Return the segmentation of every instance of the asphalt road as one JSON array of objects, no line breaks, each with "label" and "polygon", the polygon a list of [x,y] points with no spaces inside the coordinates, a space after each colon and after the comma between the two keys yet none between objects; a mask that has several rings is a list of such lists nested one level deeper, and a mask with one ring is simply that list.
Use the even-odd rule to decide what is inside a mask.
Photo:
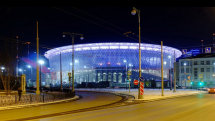
[{"label": "asphalt road", "polygon": [[[79,100],[78,100],[70,102],[61,103],[53,104],[38,106],[31,107],[25,108],[16,109],[2,110],[0,112],[0,121],[10,120],[14,120],[18,119],[20,120],[24,118],[31,117],[46,115],[53,116],[56,116],[56,113],[62,112],[66,112],[68,111],[81,109],[93,107],[97,106],[104,105],[116,102],[122,99],[120,96],[112,95],[114,94],[105,93],[87,92],[76,92],[77,95],[81,95],[83,97]],[[34,119],[32,118],[31,118],[29,119]],[[54,114],[55,112],[55,115]]]},{"label": "asphalt road", "polygon": [[34,121],[211,121],[215,120],[215,94],[198,94],[196,95],[188,96],[184,97],[169,99],[151,102],[132,105],[112,108],[98,110],[90,111],[79,113],[75,113],[66,115],[62,115],[53,117],[49,117],[41,119],[33,120]]}]

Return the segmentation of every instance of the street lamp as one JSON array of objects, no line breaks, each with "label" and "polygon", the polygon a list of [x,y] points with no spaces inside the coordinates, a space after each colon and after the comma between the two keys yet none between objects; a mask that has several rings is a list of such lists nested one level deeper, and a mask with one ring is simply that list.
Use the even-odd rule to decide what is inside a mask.
[{"label": "street lamp", "polygon": [[124,61],[126,64],[126,91],[127,89],[127,61],[125,59]]},{"label": "street lamp", "polygon": [[[74,38],[76,35],[80,35],[81,36],[80,39],[83,40],[84,38],[83,39],[83,34],[76,33],[64,32],[63,33],[63,37],[65,37],[65,34],[69,34],[72,38],[72,64],[73,62],[72,67],[72,92],[74,92]],[[70,89],[69,88],[69,90],[70,90]]]},{"label": "street lamp", "polygon": [[71,62],[69,65],[69,73],[70,71],[70,67],[72,64]]},{"label": "street lamp", "polygon": [[[184,79],[185,83],[184,81],[186,87],[186,63],[184,63]],[[183,81],[183,80],[182,79],[182,81]]]},{"label": "street lamp", "polygon": [[30,65],[26,66],[31,69],[31,73],[30,76],[31,74],[30,78],[32,79],[32,69]]},{"label": "street lamp", "polygon": [[21,69],[19,69],[20,73],[21,71],[23,75],[23,70]]},{"label": "street lamp", "polygon": [[171,56],[168,56],[168,57],[170,60],[170,70],[171,68]]},{"label": "street lamp", "polygon": [[5,68],[3,67],[1,67],[2,72],[3,72]]},{"label": "street lamp", "polygon": [[[132,15],[136,15],[134,14],[138,13],[138,17],[139,27],[139,79],[141,76],[141,50],[140,45],[141,41],[140,28],[140,10],[139,10],[134,7],[133,6],[133,10],[131,12]],[[139,86],[138,96],[138,99],[143,99],[144,86],[143,87],[142,92],[143,90],[142,94],[141,94],[140,90],[141,92],[140,87],[142,86]],[[139,81],[139,85],[142,83],[144,83],[141,85],[144,85],[144,84],[145,83]]]},{"label": "street lamp", "polygon": [[37,61],[39,62],[40,66],[40,93],[41,91],[41,81],[42,83],[41,78],[41,74],[42,68],[42,64],[44,64],[44,61],[42,60]]}]

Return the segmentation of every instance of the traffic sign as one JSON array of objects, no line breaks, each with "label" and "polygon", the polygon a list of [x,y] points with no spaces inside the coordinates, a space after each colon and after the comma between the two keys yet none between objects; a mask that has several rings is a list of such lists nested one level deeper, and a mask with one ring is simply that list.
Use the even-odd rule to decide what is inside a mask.
[{"label": "traffic sign", "polygon": [[182,49],[182,54],[187,54],[187,49]]},{"label": "traffic sign", "polygon": [[144,81],[144,78],[142,77],[138,78],[141,80],[139,81]]},{"label": "traffic sign", "polygon": [[68,76],[71,77],[71,72],[68,72]]},{"label": "traffic sign", "polygon": [[206,47],[205,49],[205,53],[211,53],[211,47]]},{"label": "traffic sign", "polygon": [[199,74],[199,78],[202,78],[203,76],[203,74]]},{"label": "traffic sign", "polygon": [[138,85],[138,80],[134,80],[134,85]]},{"label": "traffic sign", "polygon": [[191,81],[191,80],[187,80],[189,84]]},{"label": "traffic sign", "polygon": [[190,80],[190,76],[187,76],[188,80]]},{"label": "traffic sign", "polygon": [[131,75],[131,71],[127,71],[127,75],[131,76],[129,75]]}]

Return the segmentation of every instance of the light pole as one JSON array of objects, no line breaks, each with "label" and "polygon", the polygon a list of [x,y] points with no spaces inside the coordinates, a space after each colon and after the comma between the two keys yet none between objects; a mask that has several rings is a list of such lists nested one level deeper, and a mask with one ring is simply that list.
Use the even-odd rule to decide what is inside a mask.
[{"label": "light pole", "polygon": [[30,65],[26,66],[31,69],[31,70],[29,78],[32,79],[32,69]]},{"label": "light pole", "polygon": [[42,83],[41,78],[41,74],[42,68],[42,64],[44,64],[44,61],[42,60],[37,61],[39,62],[40,66],[40,93],[41,91],[41,81]]},{"label": "light pole", "polygon": [[172,73],[171,66],[171,56],[169,54],[168,58],[170,59],[170,71],[169,69],[170,75],[170,90],[172,90],[172,76],[171,71]]},{"label": "light pole", "polygon": [[171,56],[168,56],[168,57],[170,60],[170,70],[171,68]]},{"label": "light pole", "polygon": [[71,62],[69,65],[69,73],[70,71],[70,67],[72,64]]},{"label": "light pole", "polygon": [[[131,64],[129,64],[130,68],[130,72],[132,72],[132,69],[133,65]],[[130,92],[130,85],[131,79],[129,79],[129,94]]]},{"label": "light pole", "polygon": [[23,75],[23,70],[21,69],[19,69],[20,73],[21,71]]},{"label": "light pole", "polygon": [[[136,15],[134,14],[138,13],[138,17],[139,27],[139,79],[141,76],[141,50],[140,45],[141,41],[140,28],[140,10],[139,10],[134,7],[133,6],[133,10],[131,12],[132,15]],[[142,91],[143,91],[141,94],[140,90],[141,92],[140,87],[142,86],[139,86],[138,97],[138,99],[143,99],[144,86],[143,87]],[[139,81],[139,85],[141,85],[145,85],[144,84],[144,83],[144,82],[141,82]],[[142,84],[140,83],[143,83]]]},{"label": "light pole", "polygon": [[4,69],[6,68],[2,67],[1,68],[2,75],[4,75]]},{"label": "light pole", "polygon": [[[64,32],[63,33],[63,37],[65,37],[65,34],[69,34],[72,38],[72,64],[73,62],[72,67],[72,92],[74,92],[74,38],[76,35],[80,35],[81,36],[80,39],[83,40],[84,38],[83,39],[83,34],[76,33]],[[69,90],[70,90],[70,89],[69,88]]]},{"label": "light pole", "polygon": [[202,55],[203,53],[203,40],[201,40],[202,44]]},{"label": "light pole", "polygon": [[186,61],[184,64],[184,78],[185,88],[186,86]]},{"label": "light pole", "polygon": [[127,61],[125,59],[124,61],[126,64],[126,91],[127,89]]}]

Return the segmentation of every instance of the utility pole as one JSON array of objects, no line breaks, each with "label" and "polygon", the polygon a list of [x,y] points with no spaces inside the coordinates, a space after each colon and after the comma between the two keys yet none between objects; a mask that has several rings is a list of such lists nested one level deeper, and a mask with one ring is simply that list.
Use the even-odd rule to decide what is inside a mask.
[{"label": "utility pole", "polygon": [[164,89],[163,84],[163,50],[162,45],[163,47],[163,41],[161,41],[161,81],[162,85],[161,83],[162,87],[162,92],[161,96],[164,96],[163,91],[163,87]]},{"label": "utility pole", "polygon": [[26,42],[28,45],[28,60],[29,58],[29,46],[30,42]]},{"label": "utility pole", "polygon": [[175,50],[174,53],[174,91],[172,92],[176,92],[176,68],[175,55]]},{"label": "utility pole", "polygon": [[62,93],[62,69],[61,56],[61,51],[60,53],[60,81],[61,83],[60,90]]},{"label": "utility pole", "polygon": [[16,69],[16,74],[17,80],[18,82],[18,36],[16,36],[17,40],[17,54],[16,58],[17,62]]},{"label": "utility pole", "polygon": [[[63,33],[63,37],[65,37],[65,34],[69,34],[72,38],[72,92],[74,92],[74,64],[75,66],[74,57],[74,38],[76,35],[80,35],[81,36],[80,39],[83,40],[84,38],[83,39],[83,34],[76,33],[64,32]],[[69,88],[69,90],[70,90],[70,89]]]},{"label": "utility pole", "polygon": [[202,44],[202,55],[203,53],[203,40],[201,40]]},{"label": "utility pole", "polygon": [[39,59],[39,44],[38,31],[38,20],[37,22],[37,39],[36,37],[37,43],[37,60],[36,73],[36,77],[37,75],[36,80],[37,78],[36,82],[37,80],[37,84],[36,87],[37,85],[36,94],[40,95],[38,94],[40,94],[39,85],[39,61],[38,63]]}]

